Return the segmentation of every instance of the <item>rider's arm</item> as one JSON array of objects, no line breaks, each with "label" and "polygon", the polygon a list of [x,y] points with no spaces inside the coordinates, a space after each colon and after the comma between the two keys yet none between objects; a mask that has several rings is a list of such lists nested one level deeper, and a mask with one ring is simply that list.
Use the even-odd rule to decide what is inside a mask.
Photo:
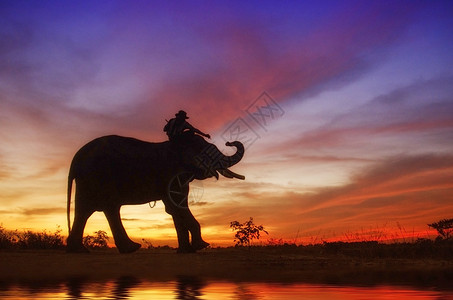
[{"label": "rider's arm", "polygon": [[186,120],[185,128],[186,128],[200,135],[205,137],[210,138],[210,135],[205,133],[204,133],[198,129],[194,127],[189,123]]}]

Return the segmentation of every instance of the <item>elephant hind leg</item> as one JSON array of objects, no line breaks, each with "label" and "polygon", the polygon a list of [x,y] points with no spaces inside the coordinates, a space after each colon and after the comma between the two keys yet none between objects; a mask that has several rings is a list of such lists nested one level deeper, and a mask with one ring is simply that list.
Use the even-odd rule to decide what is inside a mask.
[{"label": "elephant hind leg", "polygon": [[67,252],[72,253],[88,253],[89,251],[83,244],[83,234],[88,218],[92,215],[94,211],[88,210],[83,210],[76,207],[74,219],[74,223],[71,231],[67,239]]},{"label": "elephant hind leg", "polygon": [[128,236],[124,228],[121,220],[119,208],[103,211],[107,219],[109,224],[115,241],[115,245],[116,245],[120,253],[131,253],[137,251],[141,246],[141,244],[133,242]]}]

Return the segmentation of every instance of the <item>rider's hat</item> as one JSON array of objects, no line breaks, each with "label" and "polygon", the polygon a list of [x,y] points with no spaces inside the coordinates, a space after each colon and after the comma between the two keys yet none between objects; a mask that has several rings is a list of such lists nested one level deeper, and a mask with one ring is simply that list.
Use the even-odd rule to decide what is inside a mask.
[{"label": "rider's hat", "polygon": [[175,114],[175,116],[180,118],[189,119],[189,117],[187,117],[187,113],[185,111],[181,110],[179,112]]}]

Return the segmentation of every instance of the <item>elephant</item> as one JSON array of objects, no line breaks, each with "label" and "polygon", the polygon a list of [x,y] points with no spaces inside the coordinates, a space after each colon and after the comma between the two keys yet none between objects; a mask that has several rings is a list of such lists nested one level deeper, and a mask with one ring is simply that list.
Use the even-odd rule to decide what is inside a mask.
[{"label": "elephant", "polygon": [[[138,205],[163,200],[166,212],[172,216],[177,235],[178,245],[177,253],[188,253],[203,249],[210,245],[201,238],[200,225],[191,212],[188,206],[189,183],[195,179],[201,180],[215,176],[218,180],[220,174],[228,178],[246,179],[245,177],[228,169],[242,159],[245,151],[242,143],[238,141],[228,142],[224,145],[235,147],[237,152],[229,156],[225,155],[213,144],[208,142],[202,137],[191,132],[184,132],[177,141],[168,141],[153,143],[132,138],[114,135],[99,137],[86,144],[75,154],[69,169],[67,197],[67,213],[68,225],[67,252],[88,252],[81,241],[87,220],[96,211],[102,211],[107,219],[117,248],[120,253],[130,253],[139,249],[141,245],[132,241],[128,236],[121,221],[120,211],[121,205]],[[75,195],[74,222],[71,230],[71,197],[73,180],[75,183]]]}]

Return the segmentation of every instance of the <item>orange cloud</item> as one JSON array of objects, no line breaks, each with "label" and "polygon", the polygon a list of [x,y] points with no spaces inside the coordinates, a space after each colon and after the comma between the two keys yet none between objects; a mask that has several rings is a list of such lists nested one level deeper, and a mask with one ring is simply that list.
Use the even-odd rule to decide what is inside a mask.
[{"label": "orange cloud", "polygon": [[205,199],[213,205],[193,209],[204,228],[212,228],[208,231],[215,233],[217,239],[224,238],[225,243],[229,241],[228,224],[232,220],[244,221],[253,216],[258,224],[263,224],[270,232],[270,236],[276,238],[293,239],[298,235],[299,240],[307,240],[314,236],[343,239],[346,234],[375,230],[390,238],[390,235],[397,236],[397,224],[401,224],[415,236],[425,237],[428,230],[427,223],[450,217],[453,212],[453,204],[451,200],[453,193],[453,156],[443,155],[423,155],[411,157],[396,157],[367,168],[352,178],[350,183],[342,186],[327,188],[320,188],[310,193],[302,193],[288,187],[272,188],[264,184],[246,182],[237,185],[230,182],[219,183],[219,196],[226,193],[228,185],[235,192],[230,196],[224,195],[225,199]]}]

